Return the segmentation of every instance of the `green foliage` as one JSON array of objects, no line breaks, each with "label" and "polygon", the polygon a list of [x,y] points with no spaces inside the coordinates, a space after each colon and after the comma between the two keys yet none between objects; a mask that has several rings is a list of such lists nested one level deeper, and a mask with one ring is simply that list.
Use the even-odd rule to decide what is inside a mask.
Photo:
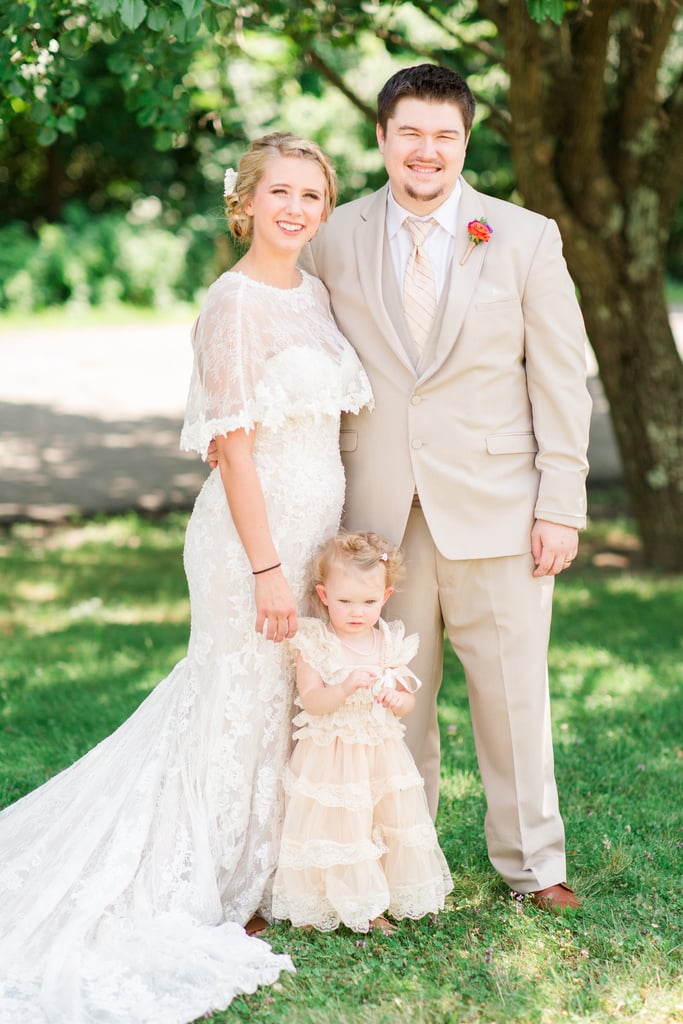
[{"label": "green foliage", "polygon": [[[186,278],[194,289],[224,267],[231,251],[224,241],[220,259],[214,259],[214,241],[226,233],[220,205],[224,167],[235,164],[250,138],[279,127],[315,137],[332,157],[338,172],[341,202],[380,185],[385,176],[375,140],[372,113],[377,84],[420,51],[448,55],[450,32],[410,6],[381,5],[372,24],[358,4],[332,4],[324,13],[328,38],[318,35],[313,10],[284,3],[244,8],[240,36],[226,34],[226,19],[235,15],[227,3],[214,40],[202,35],[184,49],[168,40],[160,18],[181,12],[176,1],[150,9],[145,26],[154,13],[158,39],[153,53],[149,35],[91,32],[91,43],[71,68],[78,77],[78,95],[87,112],[74,136],[60,134],[48,148],[40,145],[28,102],[17,108],[8,129],[0,172],[0,225],[28,221],[42,246],[46,220],[60,225],[54,245],[68,235],[68,260],[53,256],[47,281],[41,256],[37,276],[26,266],[30,234],[13,226],[11,238],[22,237],[25,244],[14,256],[10,253],[1,306],[29,309],[60,301],[99,302],[114,293],[152,302],[153,284],[147,280],[133,285],[123,262],[114,258],[108,238],[112,223],[99,223],[104,215],[126,216],[132,205],[156,196],[162,208],[156,228],[179,231],[188,242]],[[486,121],[487,108],[484,104],[471,141],[468,174],[474,183],[504,197],[509,195],[514,183],[507,152]],[[493,106],[500,101],[504,80],[490,69],[472,41],[491,30],[484,25],[467,25],[462,70],[472,72]],[[97,223],[76,238],[67,223],[75,203],[90,210]],[[100,2],[97,6],[100,18],[118,17],[119,6]],[[102,260],[97,260],[91,246],[102,236]],[[128,246],[137,265],[136,231]],[[315,46],[316,61],[306,60],[306,47]],[[346,83],[351,99],[338,90],[337,81]],[[467,8],[468,2],[453,15],[454,25]],[[203,18],[216,8],[205,4]],[[47,106],[39,114],[49,117]]]},{"label": "green foliage", "polygon": [[60,135],[76,133],[77,122],[86,117],[86,108],[77,99],[88,85],[79,65],[92,47],[100,44],[119,49],[111,65],[126,94],[129,108],[142,114],[150,98],[156,99],[159,148],[168,148],[173,142],[173,133],[184,129],[190,100],[181,80],[191,54],[201,46],[201,25],[198,15],[203,4],[195,0],[183,0],[182,5],[166,0],[152,7],[143,0],[76,0],[65,9],[60,0],[43,0],[29,3],[9,2],[0,13],[0,126],[5,129],[16,115],[27,114],[40,126],[37,136],[40,145],[52,145]]},{"label": "green foliage", "polygon": [[[25,110],[12,119],[5,145],[5,165],[0,167],[0,224],[10,224],[10,247],[21,237],[22,247],[6,255],[7,267],[0,286],[0,308],[32,310],[63,302],[98,305],[115,297],[139,303],[163,304],[169,297],[189,298],[228,265],[231,257],[220,203],[224,168],[236,164],[249,139],[278,127],[315,137],[332,157],[339,176],[341,202],[379,186],[386,178],[374,134],[374,122],[362,107],[372,110],[377,84],[412,57],[411,46],[446,53],[449,33],[412,8],[382,11],[381,24],[392,29],[391,54],[373,31],[356,34],[331,26],[337,15],[358,24],[367,16],[354,5],[334,7],[328,28],[342,43],[316,37],[311,12],[273,4],[273,22],[266,30],[255,7],[244,25],[238,44],[219,34],[213,44],[204,39],[180,74],[169,49],[162,77],[151,63],[140,72],[137,60],[147,44],[125,34],[107,42],[97,38],[78,62],[81,96],[88,112],[74,137],[61,135],[48,149],[37,144],[37,130]],[[513,181],[507,153],[487,123],[485,105],[471,140],[469,176],[474,183],[504,197],[510,194]],[[502,87],[474,47],[466,58],[494,105]],[[180,107],[175,97],[182,79],[192,108],[183,114],[185,131],[164,154],[157,150],[162,135],[171,136]],[[128,224],[135,209],[155,201],[160,205],[159,215],[143,228]],[[302,60],[300,46],[290,34],[307,34],[304,45],[315,43],[321,66]],[[336,86],[337,79],[346,82],[359,103],[351,102]],[[141,74],[156,78],[153,87],[138,88]],[[33,235],[19,226],[19,220],[32,224]],[[86,226],[85,207],[94,223]],[[184,270],[176,270],[184,252]],[[467,29],[472,40],[479,29]]]},{"label": "green foliage", "polygon": [[[456,887],[446,911],[434,920],[401,923],[394,937],[360,936],[341,929],[333,934],[298,934],[284,924],[270,930],[268,940],[276,950],[291,953],[298,973],[236,1000],[226,1012],[213,1014],[214,1024],[257,1020],[266,1024],[494,1024],[678,1024],[683,1007],[680,782],[683,677],[680,624],[683,618],[683,578],[640,573],[633,564],[637,544],[629,522],[600,520],[584,535],[579,560],[557,583],[550,668],[557,775],[566,827],[570,879],[586,901],[578,915],[558,919],[511,900],[488,864],[483,831],[484,809],[462,671],[449,652],[440,702],[443,758],[442,800],[437,824]],[[189,610],[180,554],[187,515],[175,514],[154,521],[131,515],[52,528],[22,523],[0,533],[4,572],[0,608],[3,657],[0,666],[0,806],[14,800],[66,766],[119,725],[186,651]]]},{"label": "green foliage", "polygon": [[[127,98],[127,105],[142,126],[154,125],[159,149],[168,149],[188,127],[187,117],[191,102],[192,80],[184,74],[196,55],[212,44],[235,52],[235,40],[245,29],[268,30],[288,38],[313,65],[320,67],[319,44],[329,41],[336,50],[354,47],[360,34],[380,30],[390,50],[417,50],[390,29],[395,4],[316,3],[294,4],[272,0],[243,6],[238,0],[116,0],[75,0],[65,9],[60,0],[9,0],[0,13],[0,128],[5,128],[17,114],[27,113],[39,127],[37,138],[41,145],[49,146],[61,135],[74,134],[87,109],[78,100],[86,84],[78,66],[91,47],[100,44],[119,47],[109,66],[119,79]],[[563,0],[527,0],[533,18],[562,18]],[[420,8],[431,18],[431,6],[415,3],[414,9]]]},{"label": "green foliage", "polygon": [[0,228],[0,309],[29,312],[63,304],[79,307],[105,305],[118,302],[163,308],[178,302],[195,300],[198,294],[216,275],[214,248],[208,238],[209,226],[203,218],[195,217],[191,224],[168,227],[159,218],[160,204],[152,197],[136,202],[128,215],[110,214],[92,218],[79,204],[66,207],[64,224],[41,224],[35,237],[24,224],[14,222]]},{"label": "green foliage", "polygon": [[536,21],[541,22],[547,19],[551,20],[558,24],[562,22],[565,12],[565,4],[564,0],[527,0],[527,4],[531,18]]}]

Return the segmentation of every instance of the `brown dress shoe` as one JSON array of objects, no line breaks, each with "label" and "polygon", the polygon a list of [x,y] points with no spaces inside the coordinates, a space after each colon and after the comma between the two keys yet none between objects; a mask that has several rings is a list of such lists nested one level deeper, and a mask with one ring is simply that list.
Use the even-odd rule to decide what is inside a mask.
[{"label": "brown dress shoe", "polygon": [[527,894],[532,903],[540,909],[548,910],[556,914],[561,913],[566,910],[575,910],[581,906],[581,902],[574,891],[564,882]]},{"label": "brown dress shoe", "polygon": [[250,936],[257,936],[263,933],[269,926],[268,922],[258,914],[254,914],[250,919],[245,926],[246,933]]}]

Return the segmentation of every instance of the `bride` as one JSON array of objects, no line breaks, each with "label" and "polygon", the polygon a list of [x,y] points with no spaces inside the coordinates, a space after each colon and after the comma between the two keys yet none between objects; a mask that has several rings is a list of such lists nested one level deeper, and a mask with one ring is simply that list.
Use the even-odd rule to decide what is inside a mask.
[{"label": "bride", "polygon": [[187,529],[184,558],[191,603],[191,628],[187,655],[120,728],[73,765],[0,814],[0,1018],[1,1024],[185,1024],[293,968],[291,961],[251,934],[270,914],[270,886],[276,863],[281,820],[280,772],[289,752],[293,675],[285,639],[295,634],[307,563],[320,544],[338,528],[345,482],[337,445],[341,410],[356,412],[371,401],[370,386],[354,352],[335,327],[323,284],[297,269],[297,257],[335,205],[334,170],[316,145],[286,133],[274,133],[253,143],[234,172],[226,172],[226,208],[232,234],[251,245],[241,260],[213,284],[193,330],[194,363],[181,446],[204,454],[215,437],[219,460],[199,494]]}]

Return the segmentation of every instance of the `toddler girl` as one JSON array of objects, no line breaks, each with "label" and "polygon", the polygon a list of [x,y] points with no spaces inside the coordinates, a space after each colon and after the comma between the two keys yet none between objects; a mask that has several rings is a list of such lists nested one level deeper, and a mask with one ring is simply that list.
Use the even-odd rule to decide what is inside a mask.
[{"label": "toddler girl", "polygon": [[385,623],[379,616],[392,591],[400,568],[401,553],[373,533],[350,533],[337,535],[323,549],[313,569],[314,600],[324,618],[304,618],[290,643],[297,651],[297,705],[303,709],[294,720],[296,746],[284,776],[286,807],[278,869],[274,878],[273,917],[324,931],[336,929],[340,923],[359,933],[375,927],[389,933],[393,929],[383,916],[418,918],[440,910],[453,884],[427,808],[422,779],[404,742],[401,718],[412,710],[419,682],[407,666],[417,651],[418,636],[405,637],[402,622]]}]

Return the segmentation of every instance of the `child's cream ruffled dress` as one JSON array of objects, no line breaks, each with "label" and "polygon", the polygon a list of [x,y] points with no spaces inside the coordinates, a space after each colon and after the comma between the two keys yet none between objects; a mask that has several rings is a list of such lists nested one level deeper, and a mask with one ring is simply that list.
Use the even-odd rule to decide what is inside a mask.
[{"label": "child's cream ruffled dress", "polygon": [[[311,925],[322,931],[333,930],[341,923],[356,931],[367,932],[372,920],[386,912],[395,918],[417,918],[440,911],[453,883],[429,814],[421,777],[403,740],[404,726],[389,710],[377,705],[370,690],[358,690],[335,712],[317,717],[302,710],[294,720],[296,747],[284,775],[286,810],[279,861],[273,889],[273,917],[290,920],[294,926]],[[353,668],[344,662],[342,644],[320,619],[300,619],[299,631],[291,643],[330,687],[341,683]],[[397,677],[411,677],[407,665],[417,651],[418,636],[405,637],[403,623],[380,621],[381,644],[380,685],[394,685]]]}]

